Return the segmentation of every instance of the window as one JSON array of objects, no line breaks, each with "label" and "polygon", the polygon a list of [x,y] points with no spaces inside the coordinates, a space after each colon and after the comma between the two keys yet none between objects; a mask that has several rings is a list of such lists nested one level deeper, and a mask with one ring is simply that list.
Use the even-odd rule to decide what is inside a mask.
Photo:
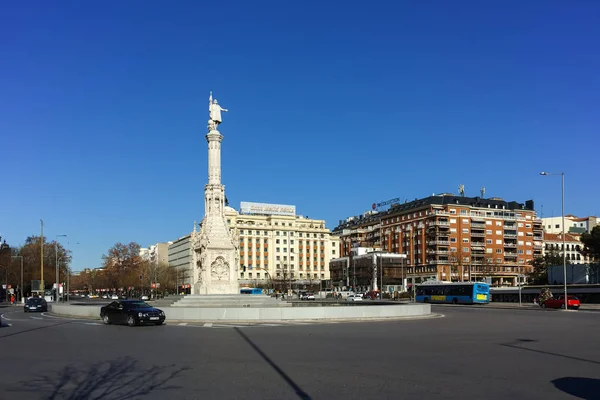
[{"label": "window", "polygon": [[496,224],[494,225],[498,226],[502,226],[502,225],[501,221],[496,221]]},{"label": "window", "polygon": [[492,253],[493,251],[494,250],[490,248],[486,248],[486,253]]},{"label": "window", "polygon": [[486,230],[486,234],[491,235],[492,234],[492,230]]},{"label": "window", "polygon": [[556,224],[555,227],[556,228],[558,229],[560,226],[559,224]]},{"label": "window", "polygon": [[450,228],[450,232],[452,233],[456,233],[456,228]]},{"label": "window", "polygon": [[486,244],[492,244],[493,240],[492,242],[492,239],[486,239]]},{"label": "window", "polygon": [[462,251],[464,252],[462,253],[466,253],[469,252],[469,247],[463,247]]},{"label": "window", "polygon": [[277,254],[278,253],[280,252],[280,248],[278,246],[276,249]]},{"label": "window", "polygon": [[501,230],[497,230],[494,232],[498,235],[502,235],[502,231]]},{"label": "window", "polygon": [[450,223],[456,223],[456,218],[451,218],[450,221]]},{"label": "window", "polygon": [[496,249],[496,254],[502,254],[502,249]]},{"label": "window", "polygon": [[497,263],[502,263],[502,258],[498,258],[496,259]]},{"label": "window", "polygon": [[280,239],[276,239],[276,244],[280,244]]},{"label": "window", "polygon": [[469,243],[469,238],[463,238],[462,241],[464,243]]},{"label": "window", "polygon": [[519,246],[520,245],[524,245],[524,241],[518,241]]},{"label": "window", "polygon": [[463,210],[465,209],[461,210],[460,211],[461,216],[462,215],[466,215],[467,214],[467,210]]},{"label": "window", "polygon": [[492,221],[491,220],[487,220],[486,223],[486,225],[492,225]]},{"label": "window", "polygon": [[450,209],[450,214],[456,214],[456,209]]},{"label": "window", "polygon": [[450,238],[450,242],[455,243],[457,239],[455,237],[451,237],[453,238]]},{"label": "window", "polygon": [[469,229],[467,228],[463,228],[462,231],[462,233],[469,233]]},{"label": "window", "polygon": [[467,219],[462,219],[462,223],[464,224],[468,224],[469,222],[469,220]]},{"label": "window", "polygon": [[502,240],[501,239],[497,239],[496,242],[496,244],[502,244]]}]

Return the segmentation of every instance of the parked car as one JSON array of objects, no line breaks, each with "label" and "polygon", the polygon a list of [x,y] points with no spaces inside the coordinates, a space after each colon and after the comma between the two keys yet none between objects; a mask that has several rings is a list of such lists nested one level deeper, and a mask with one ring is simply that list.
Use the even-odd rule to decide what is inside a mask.
[{"label": "parked car", "polygon": [[163,324],[166,318],[165,314],[162,310],[155,308],[140,300],[121,300],[114,301],[100,309],[100,316],[105,324],[126,324],[130,326],[134,326],[142,324],[152,324],[159,325]]},{"label": "parked car", "polygon": [[145,301],[149,300],[149,296],[145,295],[142,295],[140,299],[140,300]]},{"label": "parked car", "polygon": [[362,301],[363,299],[361,294],[349,294],[345,300],[351,302]]},{"label": "parked car", "polygon": [[[544,301],[541,305],[542,308],[551,308],[560,309],[558,308],[565,309],[565,303],[564,296],[561,296],[557,298],[551,298]],[[580,301],[577,297],[573,296],[567,296],[567,305],[569,309],[574,309],[576,310],[580,308]]]},{"label": "parked car", "polygon": [[43,299],[39,297],[34,297],[27,299],[27,300],[24,305],[24,312],[47,312],[48,308],[46,300]]},{"label": "parked car", "polygon": [[315,295],[312,293],[306,292],[308,293],[302,293],[301,298],[301,300],[315,300]]},{"label": "parked car", "polygon": [[114,293],[111,297],[112,300],[118,300],[119,298],[119,296],[115,294]]}]

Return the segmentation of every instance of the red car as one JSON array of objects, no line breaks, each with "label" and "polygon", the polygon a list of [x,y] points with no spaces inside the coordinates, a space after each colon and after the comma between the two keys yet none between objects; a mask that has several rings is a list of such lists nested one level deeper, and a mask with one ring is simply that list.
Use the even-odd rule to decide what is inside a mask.
[{"label": "red car", "polygon": [[[543,308],[553,308],[560,309],[558,308],[565,309],[565,303],[564,296],[561,296],[557,298],[552,298],[545,301],[541,306]],[[573,296],[567,296],[567,304],[569,309],[574,309],[576,310],[580,308],[580,301],[577,297]]]}]

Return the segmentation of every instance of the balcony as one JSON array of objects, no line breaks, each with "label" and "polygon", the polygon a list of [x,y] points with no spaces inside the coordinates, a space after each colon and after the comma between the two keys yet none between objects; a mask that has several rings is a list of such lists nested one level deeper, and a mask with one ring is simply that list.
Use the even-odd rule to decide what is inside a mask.
[{"label": "balcony", "polygon": [[471,221],[470,226],[473,228],[479,228],[484,229],[486,225],[487,224],[483,221]]},{"label": "balcony", "polygon": [[430,245],[444,245],[448,246],[449,245],[449,241],[445,240],[432,240],[427,243]]},{"label": "balcony", "polygon": [[450,222],[449,221],[437,220],[435,221],[433,221],[432,224],[438,226],[450,226]]},{"label": "balcony", "polygon": [[517,248],[517,244],[515,243],[505,242],[503,246],[506,248]]},{"label": "balcony", "polygon": [[515,239],[517,238],[517,234],[515,233],[516,234],[504,232],[503,236],[505,237],[503,238],[515,238]]},{"label": "balcony", "polygon": [[486,236],[485,232],[473,232],[472,230],[471,235],[471,237],[484,237]]},{"label": "balcony", "polygon": [[535,236],[534,234],[533,239],[535,241],[543,241],[543,237],[541,236]]},{"label": "balcony", "polygon": [[431,254],[435,254],[439,255],[442,254],[446,255],[450,253],[449,252],[448,250],[432,250],[427,253]]}]

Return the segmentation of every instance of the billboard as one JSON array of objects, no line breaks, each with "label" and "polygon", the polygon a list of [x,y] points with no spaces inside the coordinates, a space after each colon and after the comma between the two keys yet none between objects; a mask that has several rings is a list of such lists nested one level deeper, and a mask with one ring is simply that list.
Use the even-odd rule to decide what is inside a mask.
[{"label": "billboard", "polygon": [[240,212],[243,214],[274,215],[292,216],[296,216],[296,209],[294,205],[289,205],[269,204],[263,203],[241,202],[240,205]]}]

